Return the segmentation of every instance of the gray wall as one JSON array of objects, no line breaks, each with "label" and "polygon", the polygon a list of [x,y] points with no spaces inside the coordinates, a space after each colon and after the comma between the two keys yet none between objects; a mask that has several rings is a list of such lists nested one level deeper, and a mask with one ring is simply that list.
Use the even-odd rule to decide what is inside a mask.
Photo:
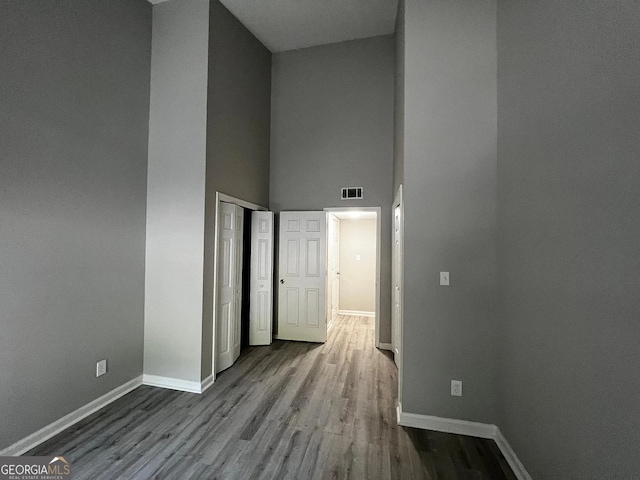
[{"label": "gray wall", "polygon": [[[390,343],[390,259],[392,186],[394,70],[394,40],[392,36],[384,36],[273,54],[270,195],[270,208],[275,211],[288,210],[320,210],[325,207],[368,206],[382,206],[381,279],[381,322],[380,341]],[[364,200],[340,201],[340,187],[364,186]]]},{"label": "gray wall", "polygon": [[375,313],[376,281],[376,249],[377,223],[376,219],[368,219],[340,219],[339,256],[340,286],[339,290],[339,310],[346,310]]},{"label": "gray wall", "polygon": [[395,55],[396,61],[394,85],[394,146],[393,169],[393,189],[394,199],[400,185],[404,183],[404,131],[405,127],[404,118],[404,110],[405,94],[404,90],[405,74],[405,0],[398,0],[398,10],[396,18],[395,33]]},{"label": "gray wall", "polygon": [[550,2],[499,2],[498,6],[498,100],[499,264],[503,325],[502,332],[500,427],[531,475],[537,479],[636,479],[640,470],[640,379],[638,372],[640,353],[640,122],[640,57],[638,52],[640,9],[636,1]]},{"label": "gray wall", "polygon": [[[403,337],[404,357],[403,408],[406,412],[492,423],[496,422],[496,231],[496,5],[494,0],[460,0],[430,2],[406,0],[405,66],[404,203],[405,209],[404,332]],[[463,380],[464,397],[450,397],[451,379]],[[450,287],[439,287],[439,271],[450,271]]]},{"label": "gray wall", "polygon": [[201,372],[205,189],[208,55],[209,17],[209,0],[174,0],[153,6],[153,39],[151,69],[147,219],[144,374],[200,383]]},{"label": "gray wall", "polygon": [[[0,403],[0,450],[130,380],[142,374],[146,179],[151,35],[151,6],[144,0],[112,2],[79,0],[39,1],[0,2],[0,106]],[[108,358],[108,374],[95,378],[96,361]]]},{"label": "gray wall", "polygon": [[206,378],[211,372],[213,296],[213,266],[215,211],[215,193],[218,191],[268,208],[269,199],[270,117],[271,91],[271,53],[217,0],[212,0],[210,6],[209,33],[209,57],[207,119],[206,207],[205,214],[204,279],[202,353],[202,378]]}]

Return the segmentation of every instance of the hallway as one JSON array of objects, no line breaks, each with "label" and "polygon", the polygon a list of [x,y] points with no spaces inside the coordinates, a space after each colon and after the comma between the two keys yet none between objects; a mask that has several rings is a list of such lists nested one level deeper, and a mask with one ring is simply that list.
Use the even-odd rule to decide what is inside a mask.
[{"label": "hallway", "polygon": [[374,349],[373,318],[339,315],[325,345],[278,341],[267,347],[252,347],[245,350],[235,365],[218,376],[213,386],[201,395],[143,386],[34,449],[28,455],[62,455],[70,461],[74,479],[184,479],[321,479],[325,478],[384,479],[516,479],[493,441],[396,426],[396,368],[389,353]]}]

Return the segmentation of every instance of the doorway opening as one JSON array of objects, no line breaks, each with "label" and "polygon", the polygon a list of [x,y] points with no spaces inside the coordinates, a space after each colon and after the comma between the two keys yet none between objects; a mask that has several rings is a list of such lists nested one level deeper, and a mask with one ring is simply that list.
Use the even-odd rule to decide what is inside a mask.
[{"label": "doorway opening", "polygon": [[242,285],[241,316],[241,321],[240,348],[241,352],[246,349],[249,345],[250,315],[250,305],[251,271],[250,267],[251,263],[251,244],[252,240],[251,235],[251,221],[253,211],[249,209],[245,209],[243,231],[245,232],[243,236]]},{"label": "doorway opening", "polygon": [[374,318],[375,326],[375,346],[380,348],[379,334],[380,310],[380,243],[381,235],[379,207],[365,207],[361,208],[325,208],[327,215],[327,318],[329,331],[338,315],[364,316]]}]

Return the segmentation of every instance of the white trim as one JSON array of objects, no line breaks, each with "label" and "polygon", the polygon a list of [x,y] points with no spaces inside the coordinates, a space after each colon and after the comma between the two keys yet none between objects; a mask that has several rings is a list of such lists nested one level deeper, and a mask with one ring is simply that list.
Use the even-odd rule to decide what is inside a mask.
[{"label": "white trim", "polygon": [[142,383],[144,385],[181,391],[191,393],[201,394],[202,393],[213,384],[214,378],[212,374],[204,380],[199,382],[197,381],[190,381],[168,377],[144,374],[143,376]]},{"label": "white trim", "polygon": [[381,288],[381,264],[382,222],[382,211],[381,207],[363,206],[359,207],[326,207],[322,210],[326,212],[342,212],[353,211],[376,212],[376,280],[375,317],[375,345],[378,349],[380,346],[380,314],[381,310],[380,306]]},{"label": "white trim", "polygon": [[495,438],[497,427],[493,425],[462,420],[439,417],[419,414],[408,413],[401,410],[401,404],[398,404],[397,410],[398,416],[398,425],[410,427],[456,434],[461,435],[465,435],[483,438]]},{"label": "white trim", "polygon": [[[394,362],[398,368],[398,384],[397,389],[399,402],[401,402],[403,397],[403,382],[404,370],[403,366],[404,358],[403,342],[404,322],[403,318],[404,306],[404,219],[403,187],[401,183],[398,188],[392,205],[391,214],[391,266],[392,270],[391,275],[391,301],[392,305],[391,316],[391,343],[393,344]],[[400,239],[398,251],[396,251],[395,242],[395,212],[396,208],[400,208],[400,224],[399,233]],[[393,306],[395,295],[395,290],[396,276],[400,276],[397,280],[399,287],[399,295],[398,310]]]},{"label": "white trim", "polygon": [[139,376],[114,389],[100,397],[74,411],[17,442],[1,451],[0,456],[19,456],[32,449],[49,439],[123,396],[142,385],[142,376]]},{"label": "white trim", "polygon": [[221,192],[216,192],[216,200],[234,204],[247,209],[257,211],[269,211],[268,208],[253,203],[230,195],[225,194]]},{"label": "white trim", "polygon": [[381,342],[378,348],[382,350],[394,351],[393,346],[391,343],[385,343]]},{"label": "white trim", "polygon": [[518,458],[518,457],[498,427],[495,435],[494,440],[513,471],[518,480],[532,480],[532,478]]},{"label": "white trim", "polygon": [[355,316],[374,317],[375,319],[375,312],[358,311],[352,310],[338,310],[338,314],[341,315],[351,315]]},{"label": "white trim", "polygon": [[500,430],[496,425],[467,421],[463,420],[439,417],[403,412],[401,403],[398,401],[396,409],[398,426],[403,426],[423,429],[490,439],[494,440],[514,473],[518,480],[533,480],[524,467]]},{"label": "white trim", "polygon": [[[327,325],[327,334],[329,334],[329,333],[333,327],[334,326],[335,318],[331,317]],[[273,337],[276,338],[276,336]],[[330,315],[330,312],[329,313]]]},{"label": "white trim", "polygon": [[203,393],[214,384],[214,378],[212,373],[211,375],[206,378],[201,382],[200,393]]}]

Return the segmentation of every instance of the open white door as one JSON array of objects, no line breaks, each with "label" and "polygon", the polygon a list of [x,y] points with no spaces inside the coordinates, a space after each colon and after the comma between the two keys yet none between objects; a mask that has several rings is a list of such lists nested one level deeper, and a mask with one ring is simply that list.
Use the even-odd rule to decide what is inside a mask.
[{"label": "open white door", "polygon": [[274,212],[252,212],[251,221],[252,225],[251,238],[251,262],[250,285],[250,328],[249,341],[250,345],[268,345],[272,344],[273,298],[273,265],[274,243]]},{"label": "open white door", "polygon": [[329,225],[328,232],[328,270],[329,280],[328,285],[329,291],[327,296],[329,301],[329,327],[334,322],[338,314],[339,309],[340,279],[339,265],[340,255],[340,221],[335,214],[328,214],[328,221]]},{"label": "open white door", "polygon": [[293,340],[324,343],[327,337],[326,308],[326,271],[327,267],[326,248],[326,212],[280,212],[278,276],[279,274],[278,319],[278,339]]},{"label": "open white door", "polygon": [[394,227],[393,240],[392,263],[393,304],[392,311],[392,338],[394,358],[397,367],[400,368],[401,330],[402,306],[401,301],[402,289],[402,227],[401,208],[399,205],[394,208]]},{"label": "open white door", "polygon": [[242,288],[242,251],[244,216],[243,208],[221,201],[219,213],[219,256],[220,262],[218,270],[218,304],[216,334],[217,342],[216,373],[228,368],[233,364],[240,354],[240,343]]}]

